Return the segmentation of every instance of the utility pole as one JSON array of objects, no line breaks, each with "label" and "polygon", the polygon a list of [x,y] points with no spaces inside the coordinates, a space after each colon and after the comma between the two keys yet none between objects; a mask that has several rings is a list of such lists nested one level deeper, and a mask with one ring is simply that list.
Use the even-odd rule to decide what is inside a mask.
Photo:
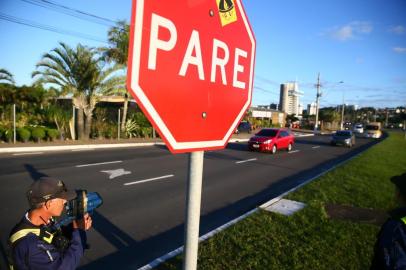
[{"label": "utility pole", "polygon": [[341,124],[340,129],[343,130],[344,128],[344,113],[345,107],[344,96],[344,92],[343,95],[342,105],[341,116]]},{"label": "utility pole", "polygon": [[320,82],[320,73],[318,73],[318,77],[316,86],[317,90],[316,99],[316,114],[314,130],[316,132],[318,129],[319,107],[319,100],[321,96],[320,87],[321,87]]}]

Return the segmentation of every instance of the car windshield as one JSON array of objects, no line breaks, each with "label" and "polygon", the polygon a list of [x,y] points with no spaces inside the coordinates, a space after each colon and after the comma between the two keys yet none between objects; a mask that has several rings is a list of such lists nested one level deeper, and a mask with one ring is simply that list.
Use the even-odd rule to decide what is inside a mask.
[{"label": "car windshield", "polygon": [[277,130],[271,129],[263,129],[256,134],[258,136],[274,137],[277,135]]},{"label": "car windshield", "polygon": [[343,136],[347,137],[350,136],[350,132],[346,131],[337,131],[335,135],[336,136]]},{"label": "car windshield", "polygon": [[378,126],[372,125],[367,125],[366,128],[368,130],[377,130],[380,128]]}]

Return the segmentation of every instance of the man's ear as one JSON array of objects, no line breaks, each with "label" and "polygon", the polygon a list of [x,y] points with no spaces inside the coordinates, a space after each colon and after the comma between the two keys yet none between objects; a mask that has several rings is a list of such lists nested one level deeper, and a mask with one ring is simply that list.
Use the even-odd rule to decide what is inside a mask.
[{"label": "man's ear", "polygon": [[48,209],[51,207],[52,201],[53,200],[47,200],[44,204],[45,208]]}]

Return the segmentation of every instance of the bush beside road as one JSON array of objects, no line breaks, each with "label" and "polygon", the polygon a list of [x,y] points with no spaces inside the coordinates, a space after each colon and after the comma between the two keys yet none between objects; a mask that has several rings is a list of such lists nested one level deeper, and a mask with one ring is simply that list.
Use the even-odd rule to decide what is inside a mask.
[{"label": "bush beside road", "polygon": [[[380,225],[385,218],[385,212],[396,205],[394,198],[394,188],[389,180],[391,176],[403,173],[406,168],[406,142],[403,133],[391,132],[388,138],[345,164],[333,170],[285,197],[288,199],[302,202],[308,204],[304,209],[288,217],[278,214],[260,210],[242,221],[232,226],[199,245],[198,269],[361,269],[369,269],[370,264],[373,253],[373,248]],[[160,265],[157,269],[181,269],[182,263],[182,257],[178,256]]]}]

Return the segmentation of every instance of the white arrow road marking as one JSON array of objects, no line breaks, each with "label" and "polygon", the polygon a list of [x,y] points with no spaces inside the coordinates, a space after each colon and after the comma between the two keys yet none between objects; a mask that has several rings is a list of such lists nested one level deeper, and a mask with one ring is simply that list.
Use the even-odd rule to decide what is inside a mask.
[{"label": "white arrow road marking", "polygon": [[143,183],[148,182],[159,180],[167,178],[175,177],[174,176],[173,174],[169,174],[171,175],[167,175],[153,178],[137,181],[126,183],[122,184],[125,185],[131,185]]},{"label": "white arrow road marking", "polygon": [[107,164],[120,163],[123,161],[112,161],[110,162],[106,162],[96,163],[90,164],[76,165],[76,167],[81,167],[94,166]]},{"label": "white arrow road marking", "polygon": [[109,174],[109,179],[111,179],[124,175],[131,174],[131,171],[126,171],[122,168],[114,170],[108,170],[100,171],[108,174]]},{"label": "white arrow road marking", "polygon": [[319,146],[313,146],[312,148],[314,149],[319,148],[321,147]]},{"label": "white arrow road marking", "polygon": [[300,152],[300,150],[294,150],[292,151],[287,152],[290,154]]},{"label": "white arrow road marking", "polygon": [[237,161],[234,163],[238,164],[248,162],[257,160],[257,158],[254,158],[250,159]]}]

